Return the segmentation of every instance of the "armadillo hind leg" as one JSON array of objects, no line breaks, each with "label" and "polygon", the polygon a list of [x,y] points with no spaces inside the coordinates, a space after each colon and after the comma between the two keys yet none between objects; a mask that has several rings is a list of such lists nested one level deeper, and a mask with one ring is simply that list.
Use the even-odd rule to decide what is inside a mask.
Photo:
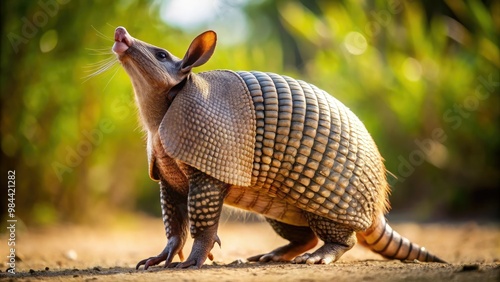
[{"label": "armadillo hind leg", "polygon": [[316,246],[318,242],[318,239],[310,227],[304,226],[296,226],[284,223],[270,218],[266,218],[274,230],[282,237],[290,241],[290,243],[274,250],[269,253],[257,255],[247,259],[250,261],[260,262],[279,261],[290,261],[298,255]]},{"label": "armadillo hind leg", "polygon": [[308,212],[306,215],[311,228],[320,239],[324,241],[324,245],[313,253],[307,253],[295,258],[293,262],[297,263],[316,264],[328,264],[337,261],[343,254],[354,246],[357,240],[354,230],[347,226],[335,222],[327,218],[316,215]]},{"label": "armadillo hind leg", "polygon": [[183,268],[194,266],[200,268],[208,257],[213,261],[213,257],[210,252],[216,242],[220,245],[221,244],[217,234],[218,225],[221,211],[228,185],[198,170],[191,168],[188,173],[189,184],[188,203],[188,212],[190,224],[190,231],[194,240],[192,250],[187,260],[181,263],[176,267]]},{"label": "armadillo hind leg", "polygon": [[175,255],[179,255],[181,262],[183,259],[182,249],[186,241],[188,224],[187,209],[187,197],[180,194],[167,183],[163,179],[160,183],[160,199],[163,219],[166,235],[168,241],[166,246],[162,252],[159,255],[142,260],[137,264],[136,269],[138,269],[143,264],[146,271],[151,266],[156,265],[164,261],[165,261],[165,268],[170,266]]}]

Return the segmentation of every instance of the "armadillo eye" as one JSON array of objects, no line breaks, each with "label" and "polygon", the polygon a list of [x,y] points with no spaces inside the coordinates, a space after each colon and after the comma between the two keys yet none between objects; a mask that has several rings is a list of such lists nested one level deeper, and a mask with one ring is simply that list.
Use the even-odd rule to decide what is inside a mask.
[{"label": "armadillo eye", "polygon": [[160,51],[155,54],[156,58],[160,61],[165,61],[167,57],[167,54],[164,52]]}]

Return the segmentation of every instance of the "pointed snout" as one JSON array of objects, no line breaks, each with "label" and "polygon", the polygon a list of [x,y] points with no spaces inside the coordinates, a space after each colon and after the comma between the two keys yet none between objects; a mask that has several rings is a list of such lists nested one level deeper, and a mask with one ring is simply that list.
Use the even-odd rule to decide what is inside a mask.
[{"label": "pointed snout", "polygon": [[112,48],[112,50],[115,54],[120,55],[121,55],[131,47],[133,43],[133,39],[131,35],[129,34],[125,28],[120,26],[121,27],[116,27],[114,39],[115,37],[115,42]]}]

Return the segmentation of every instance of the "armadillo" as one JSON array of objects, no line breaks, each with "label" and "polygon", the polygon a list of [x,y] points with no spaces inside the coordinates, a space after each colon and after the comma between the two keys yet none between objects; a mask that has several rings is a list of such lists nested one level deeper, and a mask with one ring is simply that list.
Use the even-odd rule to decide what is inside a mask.
[{"label": "armadillo", "polygon": [[[215,244],[220,242],[217,232],[222,206],[226,204],[263,215],[275,231],[290,243],[268,253],[249,257],[249,262],[290,261],[295,263],[328,264],[336,261],[358,241],[386,258],[430,262],[445,262],[423,248],[403,237],[391,228],[384,215],[389,209],[388,199],[389,187],[382,158],[372,138],[363,124],[349,109],[331,95],[311,84],[287,76],[264,72],[219,70],[194,73],[191,69],[207,62],[215,51],[216,35],[215,31],[206,31],[192,41],[183,59],[179,59],[166,50],[133,38],[123,26],[115,29],[115,42],[112,49],[132,81],[141,120],[147,134],[147,152],[150,177],[160,184],[160,200],[167,241],[166,247],[160,254],[140,261],[137,266],[147,268],[165,261],[165,267],[201,267],[207,258],[213,259],[211,251]],[[185,260],[182,251],[189,231],[193,239],[193,244],[189,257]],[[312,253],[306,253],[318,244],[319,240],[325,243]],[[177,254],[182,262],[172,262]]]}]

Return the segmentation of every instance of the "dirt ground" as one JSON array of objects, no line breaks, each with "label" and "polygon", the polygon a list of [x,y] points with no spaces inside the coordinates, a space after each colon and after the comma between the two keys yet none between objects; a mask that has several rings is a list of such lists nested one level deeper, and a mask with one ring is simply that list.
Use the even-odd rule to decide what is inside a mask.
[{"label": "dirt ground", "polygon": [[[266,223],[258,222],[239,223],[229,222],[222,222],[218,232],[222,242],[222,249],[217,246],[213,249],[214,262],[207,261],[202,269],[166,269],[161,266],[152,267],[148,271],[134,269],[139,260],[159,253],[165,245],[165,239],[161,219],[146,218],[134,219],[122,219],[119,224],[95,227],[81,226],[60,226],[41,229],[18,228],[16,236],[16,275],[7,274],[8,265],[6,257],[8,253],[6,232],[0,235],[0,256],[5,259],[0,260],[0,280],[41,281],[179,281],[303,281],[454,281],[500,281],[500,224],[457,223],[431,224],[397,223],[390,224],[400,233],[428,249],[450,264],[403,262],[384,259],[380,256],[358,245],[348,252],[336,264],[326,265],[297,265],[286,263],[247,263],[245,258],[255,254],[267,252],[286,243]],[[191,240],[184,249],[185,256],[190,253]]]}]

